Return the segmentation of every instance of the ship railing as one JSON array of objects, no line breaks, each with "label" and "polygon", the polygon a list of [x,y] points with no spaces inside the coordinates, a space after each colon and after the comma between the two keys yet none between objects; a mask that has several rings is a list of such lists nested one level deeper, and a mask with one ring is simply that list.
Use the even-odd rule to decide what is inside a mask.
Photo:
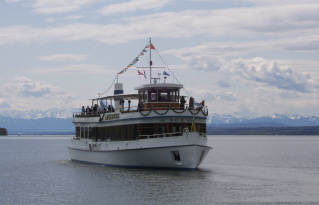
[{"label": "ship railing", "polygon": [[[152,112],[152,111],[160,115],[164,115],[165,114],[170,110],[174,111],[175,113],[179,114],[183,113],[188,110],[190,112],[194,115],[197,115],[197,113],[202,112],[206,116],[208,115],[208,111],[206,105],[204,110],[202,107],[195,108],[191,108],[186,105],[184,108],[165,106],[166,107],[160,106],[159,106],[144,108],[140,109],[136,106],[134,106],[126,107],[114,110],[115,109],[109,110],[98,111],[88,112],[75,112],[72,117],[100,117],[101,114],[112,113],[116,111],[120,111],[123,115],[124,113],[139,112],[145,116]],[[145,113],[144,111],[149,112],[149,113]]]},{"label": "ship railing", "polygon": [[106,110],[107,111],[103,111],[97,112],[99,111],[93,112],[77,112],[73,113],[73,117],[100,117],[100,114],[114,113],[116,111],[114,110],[110,111]]},{"label": "ship railing", "polygon": [[76,112],[74,114],[73,112],[73,117],[98,117],[101,115],[99,114],[104,112]]},{"label": "ship railing", "polygon": [[171,137],[181,136],[184,134],[181,132],[177,132],[173,133],[164,133],[160,134],[146,135],[139,135],[139,139],[147,139],[156,138]]}]

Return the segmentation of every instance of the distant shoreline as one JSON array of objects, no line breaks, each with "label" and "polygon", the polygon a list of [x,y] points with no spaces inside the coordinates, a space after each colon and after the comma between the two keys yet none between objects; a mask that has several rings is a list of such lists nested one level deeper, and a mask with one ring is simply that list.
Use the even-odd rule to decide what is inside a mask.
[{"label": "distant shoreline", "polygon": [[228,127],[230,128],[224,127],[207,127],[207,134],[210,135],[319,135],[319,126],[301,126],[299,127]]}]

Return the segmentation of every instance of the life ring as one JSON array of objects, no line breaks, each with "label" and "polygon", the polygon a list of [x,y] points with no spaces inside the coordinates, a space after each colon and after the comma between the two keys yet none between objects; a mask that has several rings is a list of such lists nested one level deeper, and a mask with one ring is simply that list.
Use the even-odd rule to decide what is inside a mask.
[{"label": "life ring", "polygon": [[183,131],[183,132],[187,132],[185,133],[189,132],[189,129],[188,128],[184,128]]}]

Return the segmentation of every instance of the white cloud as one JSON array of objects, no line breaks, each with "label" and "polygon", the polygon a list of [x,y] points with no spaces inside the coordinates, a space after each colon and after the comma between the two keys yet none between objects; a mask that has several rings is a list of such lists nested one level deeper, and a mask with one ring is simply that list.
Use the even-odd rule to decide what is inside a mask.
[{"label": "white cloud", "polygon": [[134,11],[141,10],[158,9],[163,7],[167,5],[172,3],[175,0],[160,0],[162,1],[154,0],[146,0],[148,1],[142,0],[130,0],[132,1],[122,2],[124,3],[113,4],[106,6],[99,10],[98,12],[103,15],[110,15],[120,13],[132,12]]},{"label": "white cloud", "polygon": [[92,74],[101,73],[107,73],[111,72],[113,73],[115,72],[108,69],[104,68],[106,67],[101,65],[87,64],[74,64],[70,65],[66,65],[58,67],[49,67],[39,68],[33,69],[27,72],[34,73],[88,73]]},{"label": "white cloud", "polygon": [[5,92],[18,95],[18,96],[27,97],[47,97],[51,98],[53,94],[54,95],[66,95],[65,91],[64,91],[60,88],[44,84],[44,83],[39,81],[37,82],[31,80],[25,77],[21,76],[17,76],[13,78],[12,82],[4,84],[4,88]]},{"label": "white cloud", "polygon": [[278,0],[280,1],[276,0],[240,0],[242,1],[246,1],[251,2],[257,5],[279,5],[296,4],[316,4],[319,2],[316,0]]},{"label": "white cloud", "polygon": [[[258,113],[261,115],[265,115],[271,113],[295,113],[299,112],[301,114],[312,113],[316,110],[319,105],[317,98],[319,97],[318,93],[301,93],[296,91],[290,90],[282,90],[277,88],[271,87],[258,87],[251,92],[251,97],[244,103],[253,107],[253,112]],[[294,110],[294,112],[291,111]]]},{"label": "white cloud", "polygon": [[230,61],[228,65],[223,66],[221,69],[222,72],[225,72],[230,75],[237,78],[241,78],[246,80],[264,84],[269,86],[273,86],[281,89],[290,90],[294,90],[300,92],[310,93],[318,91],[318,83],[314,82],[310,79],[309,80],[309,75],[306,75],[291,68],[290,67],[280,66],[275,62],[268,62],[264,59],[260,58],[256,58],[249,60],[239,59]]},{"label": "white cloud", "polygon": [[[311,37],[314,33],[319,33],[319,3],[314,5],[308,5],[296,6],[292,5],[273,7],[259,7],[230,9],[210,10],[193,10],[178,12],[168,12],[125,18],[123,23],[119,23],[124,19],[119,19],[117,23],[104,25],[92,24],[72,24],[54,27],[40,28],[36,28],[29,26],[13,26],[0,28],[0,44],[20,42],[33,42],[31,41],[43,42],[55,40],[61,40],[68,41],[92,39],[106,43],[123,43],[131,40],[144,39],[149,37],[182,38],[191,37],[202,34],[214,36],[233,36],[251,38],[259,34],[271,36],[276,35],[277,38],[290,37],[294,37],[300,35]],[[315,36],[314,43],[318,45],[317,41],[318,37]],[[305,47],[299,46],[299,50]],[[311,46],[310,40],[308,45]],[[291,44],[292,48],[295,45]]]},{"label": "white cloud", "polygon": [[44,82],[36,81],[30,79],[22,76],[16,76],[10,80],[10,82],[5,84],[2,88],[2,91],[6,94],[5,98],[0,98],[0,108],[6,109],[10,108],[16,110],[22,110],[39,109],[46,110],[52,108],[73,108],[80,105],[81,102],[75,99],[73,95],[69,94],[62,88],[46,84]]},{"label": "white cloud", "polygon": [[230,87],[229,83],[227,81],[223,80],[219,80],[217,83],[218,86],[221,87],[227,88]]},{"label": "white cloud", "polygon": [[[286,64],[280,66],[275,60],[268,60],[263,58],[241,59],[226,60],[227,58],[255,52],[257,51],[292,50],[298,52],[301,50],[306,50],[307,46],[311,52],[313,48],[319,49],[319,36],[310,36],[312,37],[296,38],[290,38],[278,40],[242,42],[221,42],[217,43],[213,42],[189,48],[170,50],[163,52],[163,54],[172,54],[183,60],[187,63],[187,68],[196,70],[200,69],[208,71],[218,71],[226,73],[234,79],[238,79],[242,81],[248,81],[287,90],[295,90],[299,92],[304,92],[309,93],[318,91],[319,85],[315,80],[319,77],[313,78],[311,74],[298,71],[298,69],[302,70],[306,70],[306,68],[300,67],[294,69]],[[284,61],[282,59],[281,62],[289,63],[289,60]],[[299,61],[299,66],[303,65]],[[303,63],[308,68],[310,66]],[[311,66],[315,68],[316,64]]]},{"label": "white cloud", "polygon": [[71,15],[64,18],[67,20],[75,20],[83,18],[83,16],[81,15]]},{"label": "white cloud", "polygon": [[195,98],[195,100],[199,102],[203,100],[208,101],[237,101],[238,99],[234,93],[227,91],[223,91],[217,90],[213,91],[205,89],[188,88],[188,90],[191,96]]},{"label": "white cloud", "polygon": [[[288,38],[284,38],[254,41],[228,42],[207,42],[201,45],[189,48],[167,50],[161,53],[164,54],[172,54],[177,56],[180,58],[188,61],[190,66],[195,65],[197,61],[202,61],[203,56],[211,56],[211,58],[223,58],[227,57],[240,56],[244,54],[261,51],[272,51],[270,50],[287,51],[302,52],[309,51],[307,52],[319,51],[319,35],[311,35],[307,36]],[[211,71],[216,69],[214,65],[208,65],[204,67],[210,67]],[[216,63],[219,60],[215,60]],[[201,63],[201,67],[204,63]]]},{"label": "white cloud", "polygon": [[72,12],[81,9],[82,7],[87,5],[96,3],[99,0],[35,0],[35,2],[33,6],[34,8],[33,12],[44,14],[48,14],[63,13]]},{"label": "white cloud", "polygon": [[62,61],[66,62],[71,61],[82,61],[87,59],[88,55],[82,55],[66,54],[54,54],[56,55],[41,56],[37,58],[43,61]]}]

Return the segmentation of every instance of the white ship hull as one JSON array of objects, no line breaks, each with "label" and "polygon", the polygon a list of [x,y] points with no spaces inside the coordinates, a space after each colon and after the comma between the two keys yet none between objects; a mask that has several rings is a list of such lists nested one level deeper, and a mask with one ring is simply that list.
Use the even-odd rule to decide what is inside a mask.
[{"label": "white ship hull", "polygon": [[[68,148],[72,161],[110,166],[145,168],[195,170],[204,159],[211,148],[204,145],[207,140],[205,136],[199,136],[197,132],[184,134],[183,136],[158,138],[152,139],[143,139],[128,143],[124,142],[94,142],[86,140],[81,142],[74,140],[76,145]],[[158,147],[150,146],[152,144]]]}]

